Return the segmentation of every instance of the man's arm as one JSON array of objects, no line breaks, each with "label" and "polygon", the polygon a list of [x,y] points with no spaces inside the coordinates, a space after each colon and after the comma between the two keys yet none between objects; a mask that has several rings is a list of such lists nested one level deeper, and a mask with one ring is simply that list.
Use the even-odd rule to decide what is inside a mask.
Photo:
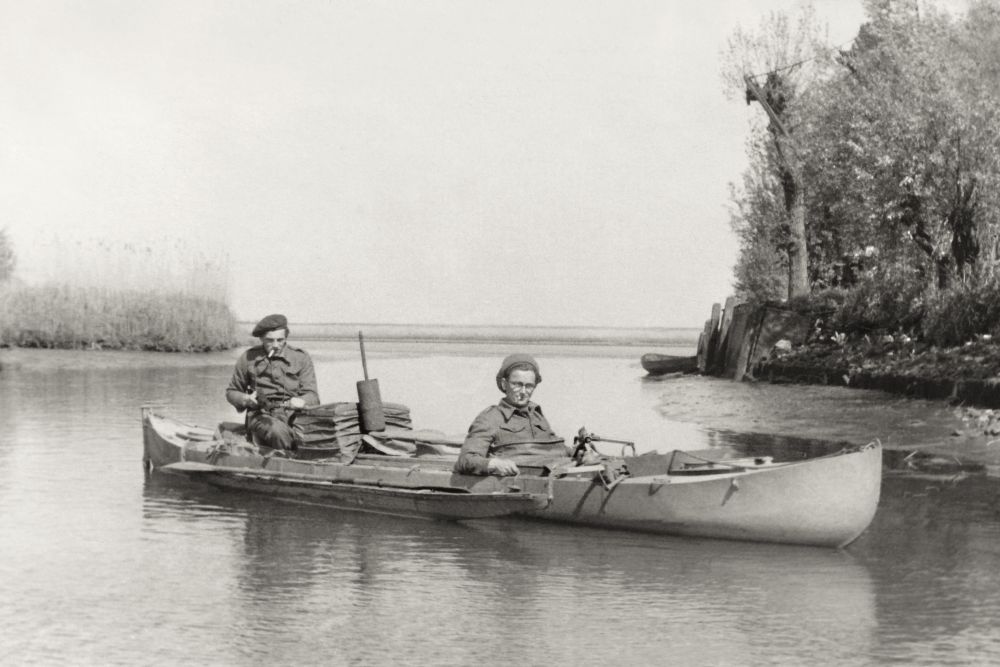
[{"label": "man's arm", "polygon": [[313,362],[308,353],[303,352],[302,366],[299,375],[300,387],[296,395],[303,400],[306,407],[316,406],[320,404],[318,393],[317,382]]},{"label": "man's arm", "polygon": [[230,383],[226,390],[226,400],[237,409],[238,412],[242,412],[249,407],[254,407],[256,402],[251,396],[249,391],[249,369],[245,352],[237,361]]},{"label": "man's arm", "polygon": [[493,474],[502,476],[507,475],[517,475],[517,466],[511,461],[489,455],[489,451],[495,439],[502,417],[498,410],[491,407],[479,414],[470,426],[469,431],[461,449],[459,457],[453,470],[457,473],[483,476]]},{"label": "man's arm", "polygon": [[476,475],[488,475],[489,448],[493,442],[498,425],[493,415],[494,411],[490,408],[479,414],[471,424],[454,469],[456,473]]}]

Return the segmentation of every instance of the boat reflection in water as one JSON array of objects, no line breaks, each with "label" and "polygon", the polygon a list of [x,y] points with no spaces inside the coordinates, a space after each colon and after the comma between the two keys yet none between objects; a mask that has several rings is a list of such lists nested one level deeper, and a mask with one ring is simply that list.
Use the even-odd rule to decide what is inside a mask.
[{"label": "boat reflection in water", "polygon": [[850,549],[867,567],[879,584],[876,609],[878,636],[883,655],[892,655],[902,664],[1000,664],[1000,638],[995,620],[1000,616],[1000,583],[995,572],[1000,559],[1000,494],[996,479],[963,473],[921,474],[893,471],[884,480],[883,500],[872,526]]},{"label": "boat reflection in water", "polygon": [[[426,521],[338,511],[226,492],[153,473],[145,489],[145,519],[150,530],[163,523],[198,527],[196,540],[227,564],[207,563],[215,591],[224,593],[219,604],[242,640],[229,648],[255,660],[316,660],[319,650],[336,662],[385,662],[386,635],[394,647],[412,646],[414,662],[474,663],[488,651],[490,664],[509,661],[531,664],[611,661],[635,663],[725,664],[850,662],[856,656],[869,654],[876,607],[869,572],[846,551],[645,535],[511,519],[494,519],[459,523]],[[203,573],[194,573],[187,594],[198,598],[204,591]],[[206,633],[196,616],[186,616],[195,635]]]}]

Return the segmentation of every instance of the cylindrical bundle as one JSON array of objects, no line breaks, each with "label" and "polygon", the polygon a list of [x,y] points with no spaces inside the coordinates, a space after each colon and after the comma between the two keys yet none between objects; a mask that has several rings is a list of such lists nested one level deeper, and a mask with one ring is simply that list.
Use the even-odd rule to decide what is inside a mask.
[{"label": "cylindrical bundle", "polygon": [[365,433],[385,431],[385,417],[377,379],[366,380],[356,382],[359,401],[359,412],[361,431]]}]

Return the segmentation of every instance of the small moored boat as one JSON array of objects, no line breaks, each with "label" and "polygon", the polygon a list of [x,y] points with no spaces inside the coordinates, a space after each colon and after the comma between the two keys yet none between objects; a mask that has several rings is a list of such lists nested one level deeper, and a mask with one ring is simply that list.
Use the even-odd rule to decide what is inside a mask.
[{"label": "small moored boat", "polygon": [[640,362],[644,370],[651,375],[662,375],[672,373],[694,373],[698,371],[697,356],[685,356],[667,355],[655,353],[647,353],[642,355]]},{"label": "small moored boat", "polygon": [[[458,443],[434,438],[431,431],[406,431],[372,434],[380,445],[350,456],[308,460],[285,458],[214,429],[188,424],[143,408],[144,463],[153,469],[185,475],[223,487],[349,509],[434,518],[473,519],[513,514],[567,523],[666,534],[837,547],[846,546],[869,526],[878,504],[881,481],[881,447],[877,442],[862,446],[831,442],[828,450],[810,458],[779,460],[769,456],[726,458],[717,450],[681,451],[605,458],[598,464],[524,467],[517,477],[470,476],[452,473]],[[395,449],[385,445],[389,441],[411,445]]]}]

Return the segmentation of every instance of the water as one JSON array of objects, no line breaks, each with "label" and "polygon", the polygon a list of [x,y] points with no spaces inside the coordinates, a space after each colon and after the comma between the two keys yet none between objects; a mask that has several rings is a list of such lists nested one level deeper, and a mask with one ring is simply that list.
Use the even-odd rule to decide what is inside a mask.
[{"label": "water", "polygon": [[[14,356],[0,375],[0,628],[0,662],[7,664],[327,664],[677,664],[750,665],[997,664],[1000,660],[1000,577],[1000,497],[995,480],[978,477],[886,476],[879,510],[871,529],[846,551],[640,535],[509,519],[453,524],[339,512],[222,492],[186,480],[142,475],[139,407],[152,402],[189,421],[206,424],[235,417],[222,397],[236,351],[202,356],[54,352]],[[927,444],[948,433],[950,413],[940,405],[836,388],[736,384],[696,377],[656,382],[643,379],[636,349],[537,346],[544,379],[535,395],[557,431],[567,436],[581,426],[606,437],[635,440],[640,452],[744,438],[742,431]],[[505,349],[484,345],[406,345],[370,344],[368,366],[385,399],[409,405],[416,423],[460,434],[479,410],[499,398],[492,379]],[[353,399],[361,365],[351,344],[311,342],[324,401]]]}]

